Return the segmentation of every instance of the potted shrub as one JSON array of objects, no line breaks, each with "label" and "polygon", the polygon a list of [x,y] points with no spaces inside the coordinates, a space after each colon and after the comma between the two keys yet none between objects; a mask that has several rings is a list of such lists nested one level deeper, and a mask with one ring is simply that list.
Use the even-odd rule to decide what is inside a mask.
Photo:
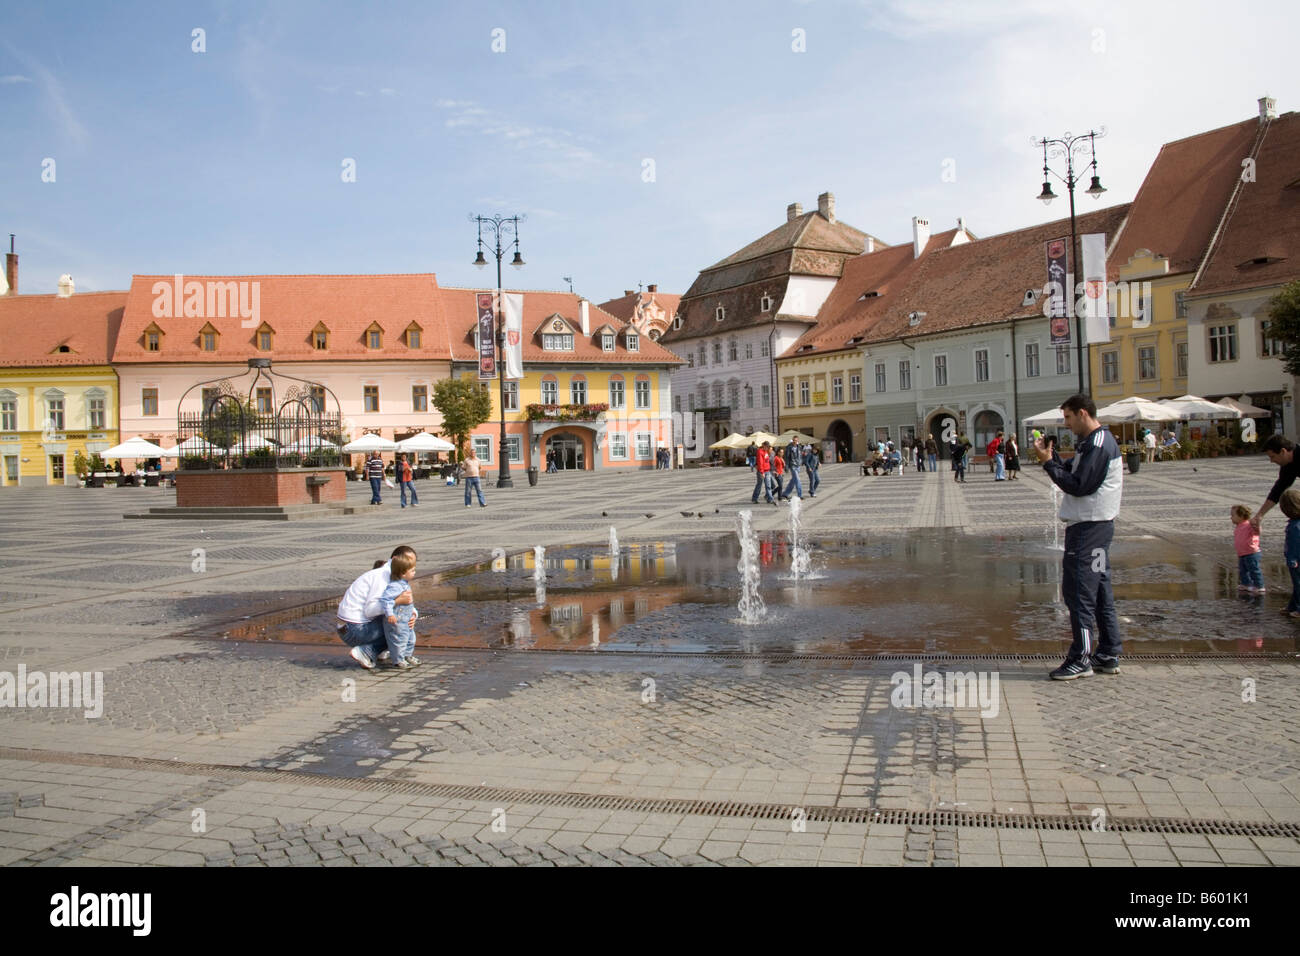
[{"label": "potted shrub", "polygon": [[1224,451],[1224,441],[1217,431],[1210,431],[1202,442],[1202,451],[1207,457],[1216,458]]}]

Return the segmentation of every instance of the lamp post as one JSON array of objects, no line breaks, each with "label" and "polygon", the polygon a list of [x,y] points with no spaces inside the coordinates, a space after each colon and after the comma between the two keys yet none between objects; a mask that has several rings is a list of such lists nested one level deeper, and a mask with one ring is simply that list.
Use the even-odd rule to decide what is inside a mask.
[{"label": "lamp post", "polygon": [[[526,265],[519,250],[518,225],[524,216],[503,217],[499,216],[486,217],[471,214],[470,219],[476,222],[478,227],[477,254],[473,264],[481,269],[488,264],[484,256],[483,230],[486,225],[495,239],[494,253],[497,265],[496,302],[497,343],[498,347],[497,363],[499,383],[500,421],[498,488],[509,488],[514,486],[510,476],[505,423],[505,338],[504,317],[501,304],[502,290],[502,259],[505,252],[513,244],[515,252],[511,265],[518,269]],[[504,250],[502,246],[502,234],[513,235],[513,240],[508,240]]]},{"label": "lamp post", "polygon": [[[1077,361],[1079,366],[1079,393],[1085,394],[1082,326],[1081,317],[1075,307],[1076,297],[1075,283],[1078,272],[1076,221],[1074,190],[1081,178],[1091,170],[1091,186],[1085,191],[1096,200],[1107,190],[1100,184],[1095,153],[1095,139],[1107,135],[1103,126],[1100,131],[1091,131],[1074,137],[1067,131],[1062,138],[1045,138],[1034,140],[1035,145],[1043,148],[1043,188],[1038,198],[1047,206],[1057,197],[1052,191],[1049,176],[1054,175],[1066,185],[1070,203],[1070,226],[1071,230],[1067,287],[1066,293],[1067,307],[1075,312],[1075,330]],[[1090,150],[1091,160],[1076,174],[1074,162],[1075,152],[1086,149]],[[1065,158],[1067,174],[1063,177],[1048,165],[1049,152],[1053,158]]]}]

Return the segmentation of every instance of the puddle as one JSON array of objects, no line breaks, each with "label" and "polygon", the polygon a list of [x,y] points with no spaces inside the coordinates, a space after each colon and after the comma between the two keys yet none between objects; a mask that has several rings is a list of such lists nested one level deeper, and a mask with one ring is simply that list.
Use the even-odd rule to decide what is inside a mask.
[{"label": "puddle", "polygon": [[[624,545],[616,562],[605,545],[547,548],[544,560],[545,588],[539,591],[533,551],[492,560],[415,580],[413,588],[419,613],[417,646],[615,651],[730,652],[770,654],[903,653],[1063,653],[1069,639],[1068,617],[1059,599],[1060,552],[1038,538],[959,536],[930,530],[883,536],[805,538],[811,553],[812,579],[791,580],[791,553],[785,533],[759,534],[758,557],[767,618],[755,626],[739,622],[739,545],[736,536]],[[1274,589],[1268,596],[1244,599],[1236,592],[1235,567],[1148,536],[1116,539],[1111,552],[1115,596],[1126,652],[1197,654],[1295,652],[1300,631],[1281,611],[1290,595],[1281,558],[1265,560],[1265,579]],[[338,645],[333,629],[336,598],[252,618],[206,636],[224,639]]]}]

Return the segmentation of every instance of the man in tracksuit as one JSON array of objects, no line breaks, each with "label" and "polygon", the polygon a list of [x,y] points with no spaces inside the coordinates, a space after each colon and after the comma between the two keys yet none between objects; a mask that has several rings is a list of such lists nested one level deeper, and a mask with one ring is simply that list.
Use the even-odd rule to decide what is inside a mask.
[{"label": "man in tracksuit", "polygon": [[1119,511],[1122,487],[1122,458],[1114,436],[1097,422],[1095,402],[1085,395],[1074,395],[1062,404],[1065,422],[1076,437],[1075,455],[1067,464],[1057,455],[1054,444],[1048,447],[1040,437],[1034,444],[1049,478],[1064,492],[1059,518],[1067,524],[1063,562],[1062,595],[1069,609],[1073,640],[1064,663],[1049,675],[1054,680],[1070,680],[1099,673],[1118,674],[1122,645],[1112,591],[1108,551],[1113,537],[1113,522]]}]

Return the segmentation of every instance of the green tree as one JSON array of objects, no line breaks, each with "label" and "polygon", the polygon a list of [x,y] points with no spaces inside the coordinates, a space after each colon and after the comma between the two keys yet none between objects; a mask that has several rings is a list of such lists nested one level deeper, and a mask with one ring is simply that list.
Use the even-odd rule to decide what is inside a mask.
[{"label": "green tree", "polygon": [[442,429],[456,446],[458,458],[470,433],[478,426],[489,419],[492,408],[490,390],[468,375],[458,380],[448,379],[437,382],[434,387],[432,405],[443,415]]},{"label": "green tree", "polygon": [[1266,307],[1270,320],[1268,336],[1280,340],[1283,344],[1283,359],[1285,371],[1292,375],[1300,375],[1300,280],[1296,280],[1283,287],[1281,291],[1270,300]]}]

